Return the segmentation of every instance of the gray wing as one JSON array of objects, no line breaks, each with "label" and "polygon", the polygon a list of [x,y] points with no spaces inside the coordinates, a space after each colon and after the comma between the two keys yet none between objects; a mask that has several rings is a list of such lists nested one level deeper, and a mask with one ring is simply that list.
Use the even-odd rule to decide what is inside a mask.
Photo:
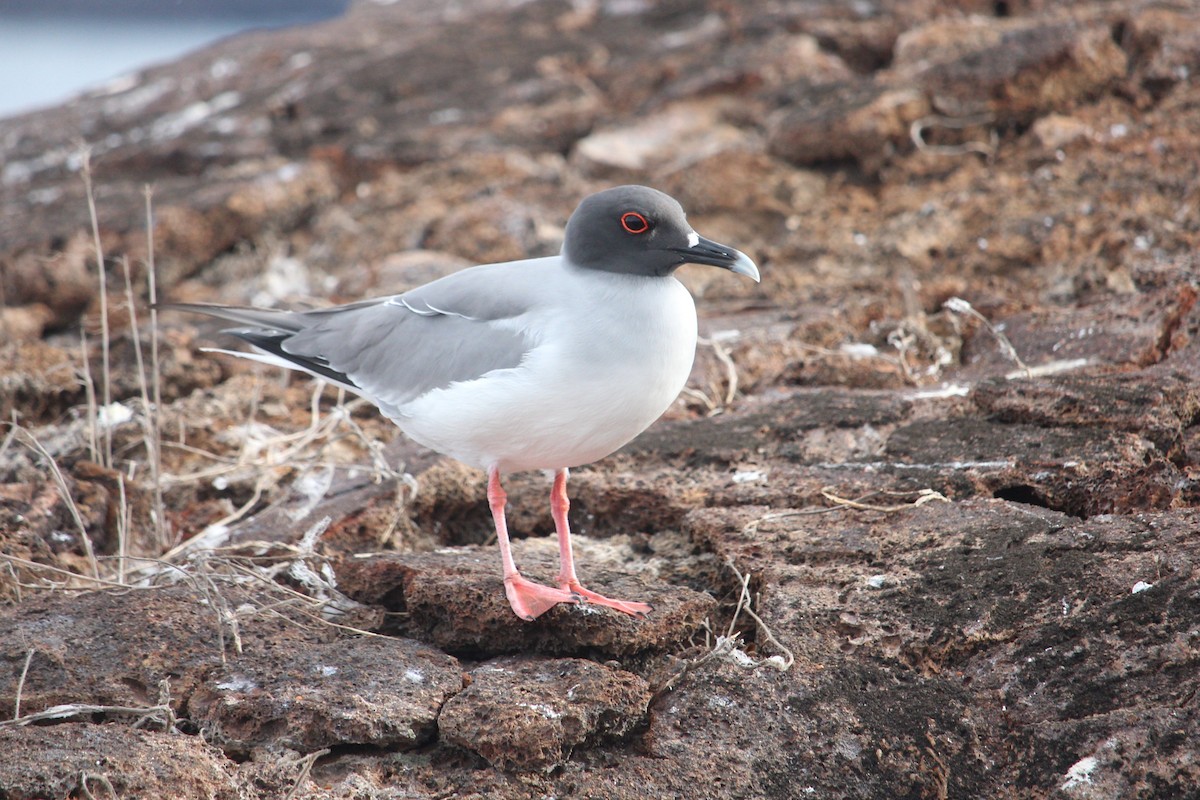
[{"label": "gray wing", "polygon": [[398,407],[430,391],[458,382],[475,379],[493,370],[517,367],[535,342],[508,322],[524,313],[546,293],[554,258],[469,268],[400,295],[308,312],[290,312],[217,306],[181,305],[175,307],[228,319],[249,326],[225,331],[292,365],[362,392],[393,415]]}]

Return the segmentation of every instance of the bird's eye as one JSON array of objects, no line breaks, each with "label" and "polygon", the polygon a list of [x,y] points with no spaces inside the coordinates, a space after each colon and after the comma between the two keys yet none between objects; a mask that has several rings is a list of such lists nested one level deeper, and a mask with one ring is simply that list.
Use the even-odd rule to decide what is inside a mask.
[{"label": "bird's eye", "polygon": [[650,224],[642,214],[635,212],[626,212],[621,216],[620,221],[622,226],[625,231],[631,234],[640,234],[645,233],[650,230]]}]

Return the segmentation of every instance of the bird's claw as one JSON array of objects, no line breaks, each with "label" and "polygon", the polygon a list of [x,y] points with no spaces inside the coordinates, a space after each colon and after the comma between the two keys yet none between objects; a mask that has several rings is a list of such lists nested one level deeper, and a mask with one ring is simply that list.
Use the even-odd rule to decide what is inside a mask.
[{"label": "bird's claw", "polygon": [[613,609],[642,620],[654,609],[651,605],[643,602],[613,599],[582,587],[577,581],[567,581],[560,584],[560,588],[571,592],[581,598],[583,602]]},{"label": "bird's claw", "polygon": [[546,586],[527,579],[519,574],[505,578],[505,591],[511,607],[516,615],[526,621],[532,621],[560,603],[580,603],[583,599],[580,595],[572,591]]}]

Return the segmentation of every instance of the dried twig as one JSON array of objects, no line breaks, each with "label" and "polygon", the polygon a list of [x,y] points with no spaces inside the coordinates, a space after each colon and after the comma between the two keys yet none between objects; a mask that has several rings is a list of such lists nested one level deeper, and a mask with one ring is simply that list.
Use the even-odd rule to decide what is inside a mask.
[{"label": "dried twig", "polygon": [[710,338],[698,338],[699,343],[712,347],[714,354],[720,363],[726,368],[726,391],[723,404],[727,406],[731,405],[736,397],[739,387],[739,377],[737,367],[728,348],[723,345],[721,337],[715,335]]},{"label": "dried twig", "polygon": [[722,636],[717,638],[715,646],[699,658],[685,661],[681,668],[674,673],[655,689],[654,695],[658,696],[672,690],[687,674],[698,669],[711,661],[728,657],[731,652],[740,645],[740,637],[728,638]]},{"label": "dried twig", "polygon": [[759,630],[774,647],[782,652],[782,656],[771,656],[756,665],[769,665],[781,671],[788,671],[795,662],[794,653],[777,639],[766,624],[753,609],[749,589],[750,574],[741,575],[731,558],[726,560],[726,565],[735,575],[741,585],[738,604],[733,619],[730,624],[730,631],[732,631],[739,612],[744,611],[754,620]]},{"label": "dried twig", "polygon": [[[134,346],[135,358],[142,404],[141,422],[143,433],[143,442],[150,471],[150,478],[154,491],[153,521],[157,539],[162,547],[167,545],[164,524],[164,507],[160,476],[161,475],[160,430],[157,419],[160,406],[156,403],[152,404],[137,319],[135,298],[132,283],[129,261],[127,257],[122,257],[126,296],[130,320],[130,333]],[[152,348],[152,367],[156,383],[159,369],[157,358],[157,345]]]},{"label": "dried twig", "polygon": [[924,141],[924,131],[937,127],[953,129],[962,129],[991,123],[993,119],[989,113],[973,116],[958,118],[934,115],[924,117],[913,122],[910,126],[910,137],[915,147],[922,152],[942,156],[955,156],[972,152],[982,154],[990,161],[995,154],[999,141],[999,136],[994,128],[989,128],[988,142],[967,142],[956,145],[930,145]]},{"label": "dried twig", "polygon": [[821,490],[822,496],[837,506],[861,510],[889,513],[901,511],[920,506],[928,502],[935,501],[950,503],[951,501],[939,492],[931,489],[923,489],[916,492],[918,496],[913,502],[883,506],[865,503],[860,500],[847,499],[834,494],[831,488],[827,487]]},{"label": "dried twig", "polygon": [[98,437],[99,421],[98,406],[95,390],[95,384],[91,371],[89,348],[86,330],[84,326],[80,326],[81,365],[80,378],[85,391],[87,414],[87,432],[90,458],[95,463],[101,463],[100,448]]},{"label": "dried twig", "polygon": [[[727,332],[726,336],[715,335],[711,338],[697,337],[698,344],[712,348],[715,356],[725,369],[725,391],[723,397],[715,399],[703,391],[689,386],[680,391],[683,396],[704,406],[706,415],[713,416],[721,413],[735,401],[739,388],[739,377],[737,367],[728,348],[722,343],[723,339],[736,338],[736,332]],[[712,387],[715,393],[717,387]]]},{"label": "dried twig", "polygon": [[92,773],[85,771],[80,774],[80,790],[83,794],[86,800],[98,800],[97,796],[93,793],[89,783],[94,781],[107,790],[108,796],[114,800],[118,800],[119,796],[110,779],[105,774],[99,773]]},{"label": "dried twig", "polygon": [[0,444],[0,459],[2,459],[16,436],[17,432],[20,428],[15,408],[13,410],[12,417],[12,421],[9,425],[9,430]]},{"label": "dried twig", "polygon": [[17,719],[21,716],[20,711],[23,689],[35,650],[34,648],[30,648],[27,653],[21,673],[17,684],[14,705],[13,720]]},{"label": "dried twig", "polygon": [[972,317],[981,322],[996,339],[1007,356],[1025,373],[1026,377],[1032,377],[1032,371],[1022,360],[1007,337],[982,314],[975,309],[968,301],[957,297],[951,297],[943,303],[943,307],[951,312]]},{"label": "dried twig", "polygon": [[88,562],[92,572],[92,579],[99,582],[99,568],[90,537],[78,508],[71,494],[63,475],[54,459],[29,431],[21,428],[20,432],[25,440],[25,444],[44,458],[50,470],[62,498],[78,528]]},{"label": "dried twig", "polygon": [[[794,653],[777,639],[767,625],[751,607],[754,602],[749,591],[750,573],[743,575],[736,567],[730,558],[724,563],[735,575],[739,584],[738,600],[726,632],[715,636],[715,644],[711,636],[713,631],[707,619],[703,624],[706,630],[706,644],[713,648],[698,658],[687,661],[654,690],[655,697],[671,690],[689,673],[715,660],[722,660],[740,667],[750,669],[768,667],[786,672],[794,665],[795,659]],[[744,652],[742,635],[736,631],[738,620],[743,612],[750,616],[768,642],[783,654],[757,659]]]},{"label": "dried twig", "polygon": [[[85,146],[81,151],[82,174],[92,229],[98,271],[102,345],[102,384],[103,408],[107,409],[112,403],[109,319],[107,291],[107,278],[101,241],[92,179],[91,150]],[[111,469],[113,463],[112,454],[112,425],[104,425],[104,447],[100,464]]]},{"label": "dried twig", "polygon": [[313,766],[318,759],[330,753],[330,749],[326,748],[306,755],[300,758],[295,764],[300,767],[300,772],[295,783],[289,792],[285,795],[283,800],[292,800],[297,794],[306,780],[307,780]]},{"label": "dried twig", "polygon": [[101,578],[84,576],[76,572],[32,561],[0,552],[0,560],[11,565],[17,565],[33,571],[44,571],[58,574],[71,581],[83,578],[88,582],[89,586],[70,586],[67,582],[45,586],[17,583],[18,586],[31,589],[44,589],[58,591],[81,591],[99,588],[116,588],[127,589],[132,587],[117,582]]},{"label": "dried twig", "polygon": [[23,602],[22,592],[21,591],[23,587],[12,563],[4,560],[3,565],[7,570],[12,583],[18,604]]},{"label": "dried twig", "polygon": [[140,720],[149,718],[161,723],[167,731],[174,725],[174,713],[169,705],[139,706],[99,705],[80,703],[70,703],[53,706],[38,712],[7,720],[0,720],[0,728],[22,727],[34,723],[53,720],[61,720],[96,714],[109,714],[138,715]]}]

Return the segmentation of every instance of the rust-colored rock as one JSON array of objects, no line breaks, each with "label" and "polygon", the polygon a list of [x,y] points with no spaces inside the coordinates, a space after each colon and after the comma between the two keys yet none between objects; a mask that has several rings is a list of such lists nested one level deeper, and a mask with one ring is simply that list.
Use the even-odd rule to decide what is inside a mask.
[{"label": "rust-colored rock", "polygon": [[462,673],[455,658],[411,640],[384,638],[350,638],[303,646],[273,647],[231,658],[199,687],[188,702],[189,715],[208,732],[209,740],[229,750],[248,751],[257,746],[282,746],[303,752],[339,745],[365,745],[390,748],[411,748],[433,737],[441,705],[462,687]]},{"label": "rust-colored rock", "polygon": [[41,594],[0,612],[0,646],[7,669],[0,673],[0,717],[12,716],[16,689],[26,658],[30,657],[22,694],[21,712],[30,713],[66,703],[127,706],[156,705],[162,681],[168,681],[172,708],[183,714],[185,699],[222,660],[222,626],[228,624],[200,594],[180,588],[102,592]]},{"label": "rust-colored rock", "polygon": [[1048,428],[1025,424],[1002,425],[974,418],[915,423],[897,430],[888,441],[887,457],[927,472],[937,486],[952,494],[964,494],[952,483],[954,474],[970,480],[973,489],[1000,497],[1059,510],[1079,516],[1113,513],[1128,513],[1136,509],[1164,509],[1170,506],[1181,486],[1179,471],[1152,442],[1136,434],[1113,432],[1097,428]]},{"label": "rust-colored rock", "polygon": [[989,380],[976,386],[971,396],[981,410],[1002,422],[1008,423],[1107,429],[1139,433],[1152,442],[1167,458],[1176,461],[1182,458],[1184,430],[1194,424],[1200,411],[1200,395],[1192,383],[1177,375],[1152,376],[1140,371],[1126,374],[1052,377],[1040,380]]},{"label": "rust-colored rock", "polygon": [[182,800],[246,800],[257,795],[237,776],[236,767],[215,748],[195,736],[135,729],[121,724],[62,723],[48,727],[0,728],[0,748],[6,756],[0,760],[0,786],[9,800],[34,800],[47,797],[100,797],[112,792],[121,797],[170,797]]},{"label": "rust-colored rock", "polygon": [[985,113],[998,122],[1025,121],[1046,112],[1067,108],[1087,100],[1120,81],[1125,75],[1127,59],[1106,25],[1068,21],[1056,23],[1018,18],[1004,22],[971,17],[959,20],[939,21],[905,34],[897,41],[895,69],[902,74],[910,69],[939,112],[954,117]]},{"label": "rust-colored rock", "polygon": [[641,723],[651,693],[645,681],[631,673],[581,659],[547,659],[515,657],[488,661],[471,671],[469,686],[446,703],[439,720],[440,732],[447,742],[474,751],[501,768],[547,770],[559,765],[578,747],[619,738]]},{"label": "rust-colored rock", "polygon": [[[600,567],[594,557],[602,547],[578,541],[575,548],[582,583],[606,595],[649,602],[655,609],[642,620],[612,610],[584,605],[560,604],[530,623],[515,617],[506,599],[496,553],[490,548],[449,548],[432,554],[385,554],[342,562],[338,569],[340,588],[359,602],[381,604],[390,611],[404,612],[396,618],[397,632],[430,642],[449,651],[476,657],[533,650],[553,654],[584,654],[619,658],[672,648],[689,637],[715,604],[711,597],[687,588],[643,581],[609,567]],[[552,539],[539,546],[530,540],[514,543],[514,555],[524,575],[550,584],[557,567],[556,546]]]},{"label": "rust-colored rock", "polygon": [[857,81],[810,88],[801,101],[774,122],[770,137],[771,152],[796,164],[809,165],[827,162],[854,161],[863,164],[867,170],[877,170],[893,149],[908,147],[911,124],[931,112],[927,98],[916,89],[866,81]]}]

